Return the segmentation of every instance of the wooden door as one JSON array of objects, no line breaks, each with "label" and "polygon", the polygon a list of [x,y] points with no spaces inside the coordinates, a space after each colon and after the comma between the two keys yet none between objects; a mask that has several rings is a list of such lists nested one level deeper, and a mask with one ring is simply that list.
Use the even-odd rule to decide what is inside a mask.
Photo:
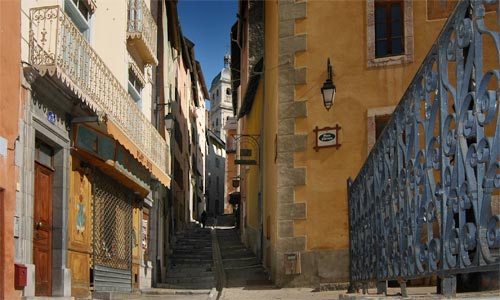
[{"label": "wooden door", "polygon": [[35,267],[35,296],[51,296],[52,292],[52,197],[53,175],[53,170],[45,166],[35,162],[35,185],[34,208],[34,224],[33,247],[33,260]]}]

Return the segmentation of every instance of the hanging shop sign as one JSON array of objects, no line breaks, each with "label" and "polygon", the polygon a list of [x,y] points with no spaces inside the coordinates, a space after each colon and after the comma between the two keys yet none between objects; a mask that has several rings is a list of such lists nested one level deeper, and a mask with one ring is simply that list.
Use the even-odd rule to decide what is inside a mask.
[{"label": "hanging shop sign", "polygon": [[341,128],[337,123],[334,127],[330,127],[318,128],[317,125],[313,131],[315,134],[315,144],[314,148],[317,152],[321,148],[334,147],[338,149],[341,145],[339,141],[339,132]]}]

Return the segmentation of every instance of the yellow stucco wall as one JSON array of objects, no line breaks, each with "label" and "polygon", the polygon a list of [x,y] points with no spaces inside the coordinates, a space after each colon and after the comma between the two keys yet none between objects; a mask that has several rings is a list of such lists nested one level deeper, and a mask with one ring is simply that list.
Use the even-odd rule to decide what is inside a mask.
[{"label": "yellow stucco wall", "polygon": [[[295,134],[308,134],[307,151],[295,154],[294,162],[296,167],[303,167],[307,169],[306,185],[295,188],[295,202],[307,202],[307,220],[295,221],[295,236],[306,235],[306,250],[333,249],[347,249],[348,242],[347,178],[356,176],[366,157],[367,151],[367,126],[366,115],[369,108],[394,105],[398,103],[402,95],[443,25],[444,20],[428,22],[426,18],[426,1],[417,1],[413,2],[414,32],[414,62],[410,64],[367,68],[366,1],[318,1],[307,1],[307,18],[296,22],[295,34],[307,34],[307,51],[296,54],[295,68],[307,67],[307,84],[295,86],[295,99],[307,99],[308,118],[297,119]],[[338,149],[332,148],[321,149],[317,152],[313,149],[315,142],[314,127],[333,126],[338,123],[342,128],[339,135],[342,146]],[[320,89],[327,76],[326,63],[328,56],[331,60],[337,92],[333,108],[328,112],[323,106]]]},{"label": "yellow stucco wall", "polygon": [[265,258],[264,263],[268,266],[273,262],[272,255],[276,247],[277,231],[277,217],[276,213],[277,205],[277,167],[275,159],[276,157],[276,138],[278,123],[278,106],[276,100],[278,96],[278,40],[275,38],[278,34],[278,1],[265,1],[265,18],[266,22],[265,31],[265,47],[264,70],[263,78],[265,82],[264,109],[264,129],[263,133],[264,137],[263,152],[263,183],[264,214],[263,218],[264,222],[264,240],[268,240],[269,244],[267,249],[263,249]]},{"label": "yellow stucco wall", "polygon": [[[246,190],[248,191],[246,200],[247,206],[246,210],[247,222],[247,226],[257,231],[258,227],[258,203],[259,179],[259,170],[260,166],[256,165],[250,165],[248,166],[242,166],[242,168],[246,168],[245,177]],[[260,83],[257,89],[251,111],[245,116],[245,130],[246,134],[257,135],[261,133],[261,122],[260,124],[262,108],[262,83]]]}]

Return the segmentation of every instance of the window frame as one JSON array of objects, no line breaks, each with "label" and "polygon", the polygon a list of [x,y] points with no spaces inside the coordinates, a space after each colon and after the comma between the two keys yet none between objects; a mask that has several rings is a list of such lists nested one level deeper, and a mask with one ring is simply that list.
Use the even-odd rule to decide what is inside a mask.
[{"label": "window frame", "polygon": [[403,7],[403,41],[404,53],[400,55],[393,55],[381,57],[376,57],[375,48],[375,44],[376,40],[375,35],[375,2],[381,1],[386,2],[395,2],[395,0],[367,0],[366,4],[367,12],[367,67],[381,67],[390,65],[411,63],[414,59],[414,52],[413,5],[413,0],[401,0]]},{"label": "window frame", "polygon": [[[374,4],[375,6],[375,58],[382,58],[392,56],[404,55],[405,51],[404,46],[404,42],[405,38],[404,33],[404,0],[376,0]],[[392,25],[394,22],[392,13],[393,5],[399,4],[399,22],[401,26],[401,35],[397,37],[393,35],[392,29]],[[377,42],[386,40],[386,54],[377,57]],[[401,43],[402,53],[394,53],[393,45],[392,44],[393,40],[397,39],[401,37]],[[378,8],[383,8],[386,14],[384,23],[377,23],[377,12]],[[377,24],[385,24],[385,34],[382,38],[380,37],[377,38]]]},{"label": "window frame", "polygon": [[380,107],[369,108],[367,111],[367,157],[375,144],[377,140],[377,119],[381,117],[389,116],[390,117],[395,110],[396,106],[384,106]]},{"label": "window frame", "polygon": [[[91,20],[93,15],[93,11],[86,1],[80,0],[65,0],[64,5],[64,9],[66,14],[70,17],[74,24],[85,37],[90,42],[90,38]],[[87,10],[87,16],[84,16],[82,12],[78,6],[84,6]]]}]

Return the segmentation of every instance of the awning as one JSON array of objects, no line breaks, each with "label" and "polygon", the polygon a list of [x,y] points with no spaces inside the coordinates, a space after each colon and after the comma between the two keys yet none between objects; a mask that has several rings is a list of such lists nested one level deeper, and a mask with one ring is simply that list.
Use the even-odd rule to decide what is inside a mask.
[{"label": "awning", "polygon": [[127,136],[110,120],[108,118],[107,125],[107,132],[125,148],[145,167],[149,170],[154,177],[166,187],[170,189],[171,181],[170,176],[151,163],[145,163],[144,159],[140,159],[137,155],[142,155],[143,158],[147,156],[135,146],[135,144],[129,140]]}]

